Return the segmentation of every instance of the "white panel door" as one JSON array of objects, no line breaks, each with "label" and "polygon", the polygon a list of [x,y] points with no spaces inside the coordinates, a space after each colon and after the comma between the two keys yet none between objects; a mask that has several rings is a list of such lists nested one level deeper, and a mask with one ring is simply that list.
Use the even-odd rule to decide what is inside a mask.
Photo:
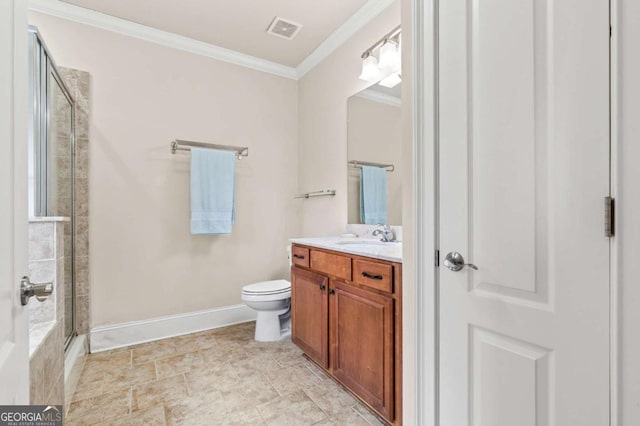
[{"label": "white panel door", "polygon": [[[440,351],[439,356],[440,426],[605,426],[609,421],[609,242],[603,231],[603,198],[609,194],[609,4],[607,0],[443,0],[439,2],[439,92],[440,254],[439,283]],[[458,251],[466,261],[478,266],[477,272],[467,267],[455,273],[443,265],[446,254]]]},{"label": "white panel door", "polygon": [[26,0],[0,0],[0,405],[29,403],[28,310],[20,304],[19,286],[21,277],[27,273],[27,74],[27,21]]}]

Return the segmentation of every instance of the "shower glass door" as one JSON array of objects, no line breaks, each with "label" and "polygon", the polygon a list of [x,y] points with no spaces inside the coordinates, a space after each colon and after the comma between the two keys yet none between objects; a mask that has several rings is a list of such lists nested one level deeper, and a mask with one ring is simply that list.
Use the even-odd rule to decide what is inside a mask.
[{"label": "shower glass door", "polygon": [[31,94],[33,101],[32,122],[29,152],[30,160],[30,217],[58,217],[64,219],[64,251],[62,260],[58,261],[57,268],[63,268],[64,273],[57,276],[64,277],[64,333],[67,346],[75,334],[75,313],[74,258],[75,234],[74,195],[74,101],[45,45],[36,30],[32,27],[30,40],[31,60]]},{"label": "shower glass door", "polygon": [[51,82],[50,102],[51,106],[49,136],[47,151],[47,162],[50,166],[47,171],[49,185],[50,189],[47,193],[47,215],[52,216],[68,217],[69,221],[64,222],[64,297],[64,335],[68,342],[74,335],[74,300],[73,253],[74,245],[73,178],[73,104],[67,94],[56,73],[50,72],[49,78]]}]

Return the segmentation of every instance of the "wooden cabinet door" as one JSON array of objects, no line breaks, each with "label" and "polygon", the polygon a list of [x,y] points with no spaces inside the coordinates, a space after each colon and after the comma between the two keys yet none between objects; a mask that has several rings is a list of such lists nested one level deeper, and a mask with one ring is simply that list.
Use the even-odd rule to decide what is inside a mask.
[{"label": "wooden cabinet door", "polygon": [[331,317],[331,339],[333,372],[335,376],[387,419],[393,422],[394,410],[394,303],[393,298],[336,281],[333,285],[330,301]]},{"label": "wooden cabinet door", "polygon": [[328,295],[328,277],[299,268],[293,267],[291,271],[292,285],[292,298],[291,302],[292,312],[292,341],[296,344],[311,358],[326,368],[328,367]]}]

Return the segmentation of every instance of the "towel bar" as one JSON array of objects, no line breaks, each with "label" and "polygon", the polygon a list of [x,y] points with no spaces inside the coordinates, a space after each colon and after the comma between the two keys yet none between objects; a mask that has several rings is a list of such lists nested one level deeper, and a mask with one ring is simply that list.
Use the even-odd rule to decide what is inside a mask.
[{"label": "towel bar", "polygon": [[335,196],[336,194],[336,190],[320,190],[322,191],[317,191],[301,194],[296,195],[294,198],[308,198],[324,196]]},{"label": "towel bar", "polygon": [[351,165],[355,168],[360,168],[363,166],[367,166],[378,167],[386,169],[386,171],[391,172],[395,171],[395,166],[392,164],[388,164],[369,162],[353,160],[348,162],[349,165]]},{"label": "towel bar", "polygon": [[190,141],[176,139],[171,142],[171,151],[174,155],[178,150],[183,151],[190,151],[190,147],[200,147],[204,148],[224,150],[235,151],[238,159],[240,160],[243,158],[248,156],[248,147],[242,147],[226,145],[222,145],[209,143]]}]

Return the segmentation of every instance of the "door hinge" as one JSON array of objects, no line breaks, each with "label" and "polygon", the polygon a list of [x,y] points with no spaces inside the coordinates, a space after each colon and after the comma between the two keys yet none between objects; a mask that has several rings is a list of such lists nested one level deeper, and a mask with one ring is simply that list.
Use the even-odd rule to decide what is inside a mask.
[{"label": "door hinge", "polygon": [[604,200],[605,208],[604,217],[605,233],[605,237],[613,237],[615,234],[615,201],[612,197],[608,196]]},{"label": "door hinge", "polygon": [[434,261],[435,267],[439,267],[439,250],[435,250],[434,259]]}]

